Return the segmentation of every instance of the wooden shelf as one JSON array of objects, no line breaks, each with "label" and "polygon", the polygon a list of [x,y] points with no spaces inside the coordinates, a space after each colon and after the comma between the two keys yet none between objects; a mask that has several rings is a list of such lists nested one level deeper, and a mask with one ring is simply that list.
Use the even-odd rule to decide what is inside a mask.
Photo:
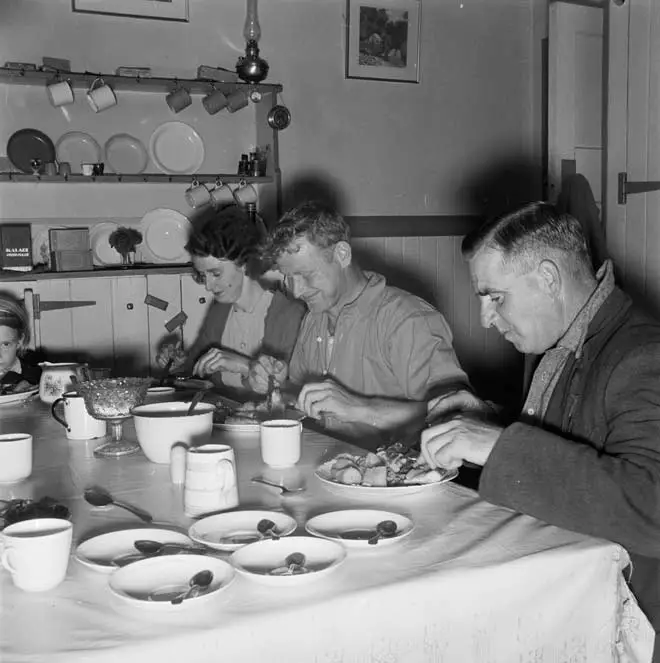
[{"label": "wooden shelf", "polygon": [[20,173],[0,173],[0,182],[47,183],[134,183],[138,184],[151,183],[167,184],[172,183],[182,183],[189,184],[194,180],[201,182],[214,182],[219,179],[224,183],[237,183],[244,182],[256,184],[273,183],[273,177],[246,177],[233,174],[198,174],[175,175],[145,173],[137,175],[124,175],[110,174],[99,176],[86,176],[75,174],[64,176],[55,175],[51,176]]},{"label": "wooden shelf", "polygon": [[281,92],[283,88],[281,84],[251,84],[242,82],[230,83],[225,83],[208,80],[155,77],[132,77],[90,72],[58,72],[37,70],[15,69],[0,66],[0,83],[24,85],[44,85],[59,80],[68,80],[73,88],[86,89],[98,78],[102,78],[106,84],[118,91],[161,92],[169,92],[178,87],[184,87],[192,94],[207,94],[214,89],[229,93],[237,89],[258,90],[262,95]]}]

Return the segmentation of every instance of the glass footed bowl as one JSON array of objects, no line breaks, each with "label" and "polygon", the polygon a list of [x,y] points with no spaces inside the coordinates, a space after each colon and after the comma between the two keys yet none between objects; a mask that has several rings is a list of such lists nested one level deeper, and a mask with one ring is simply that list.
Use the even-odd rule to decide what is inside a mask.
[{"label": "glass footed bowl", "polygon": [[151,384],[151,378],[108,378],[79,382],[76,386],[77,391],[83,396],[87,410],[92,417],[106,421],[110,424],[112,441],[97,448],[94,452],[96,456],[119,456],[137,452],[140,448],[136,441],[126,441],[122,439],[122,422],[131,416],[131,409],[141,404],[145,401],[148,389]]}]

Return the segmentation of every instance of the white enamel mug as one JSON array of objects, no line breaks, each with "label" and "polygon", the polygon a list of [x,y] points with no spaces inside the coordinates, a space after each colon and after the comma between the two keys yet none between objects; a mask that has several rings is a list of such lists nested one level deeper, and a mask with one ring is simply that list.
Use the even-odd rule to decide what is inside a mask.
[{"label": "white enamel mug", "polygon": [[283,418],[282,420],[272,420],[261,423],[260,428],[261,453],[264,464],[274,468],[285,468],[294,466],[300,460],[301,452],[302,422]]},{"label": "white enamel mug", "polygon": [[59,81],[51,84],[47,86],[47,90],[50,101],[54,107],[58,107],[74,103],[74,95],[72,87],[68,81]]},{"label": "white enamel mug", "polygon": [[[94,418],[88,413],[83,396],[74,391],[70,391],[65,393],[51,405],[51,413],[54,419],[66,428],[66,438],[71,439],[87,440],[105,436],[107,431],[107,426],[105,421]],[[62,418],[57,414],[62,405],[64,417]]]},{"label": "white enamel mug", "polygon": [[33,439],[31,434],[15,433],[17,434],[6,434],[0,435],[0,484],[17,483],[29,477],[32,470],[32,451]]},{"label": "white enamel mug", "polygon": [[37,518],[12,524],[4,529],[1,536],[3,547],[1,558],[2,565],[10,572],[15,586],[25,591],[32,592],[47,591],[56,587],[64,580],[68,565],[72,541],[72,523],[64,519],[52,518]]},{"label": "white enamel mug", "polygon": [[92,84],[86,94],[88,102],[93,111],[97,113],[117,104],[117,99],[113,90],[107,85],[105,83],[102,78],[97,78]]},{"label": "white enamel mug", "polygon": [[185,481],[184,492],[184,508],[186,515],[193,517],[208,513],[235,508],[239,504],[235,458],[233,449],[229,445],[213,444],[206,444],[198,447],[188,448],[186,455]]}]

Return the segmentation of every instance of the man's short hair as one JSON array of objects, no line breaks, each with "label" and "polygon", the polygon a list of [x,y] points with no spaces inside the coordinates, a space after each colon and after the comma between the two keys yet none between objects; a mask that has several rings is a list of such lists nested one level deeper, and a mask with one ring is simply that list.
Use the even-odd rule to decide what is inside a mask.
[{"label": "man's short hair", "polygon": [[350,229],[344,218],[332,207],[324,203],[316,201],[309,201],[300,204],[286,212],[271,232],[266,245],[266,253],[271,261],[275,261],[282,253],[292,249],[291,245],[296,239],[304,238],[312,244],[322,249],[331,248],[341,241],[350,242]]},{"label": "man's short hair", "polygon": [[192,230],[185,248],[192,256],[203,257],[211,256],[218,259],[231,261],[240,267],[245,266],[247,275],[253,278],[260,276],[264,271],[264,266],[261,260],[262,238],[258,229],[248,216],[244,210],[237,206],[233,205],[218,210],[211,207],[206,208],[192,220]]},{"label": "man's short hair", "polygon": [[574,277],[593,275],[592,262],[586,238],[579,221],[569,214],[559,212],[552,204],[544,202],[535,202],[511,213],[506,214],[488,221],[479,228],[465,236],[462,243],[462,254],[468,261],[483,249],[497,250],[502,254],[504,265],[521,273],[527,273],[543,259],[561,260]]}]

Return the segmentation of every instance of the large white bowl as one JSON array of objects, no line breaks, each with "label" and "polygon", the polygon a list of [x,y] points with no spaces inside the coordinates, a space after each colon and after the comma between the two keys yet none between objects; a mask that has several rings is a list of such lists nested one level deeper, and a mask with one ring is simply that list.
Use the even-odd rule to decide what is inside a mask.
[{"label": "large white bowl", "polygon": [[138,441],[144,453],[149,460],[155,463],[166,464],[170,462],[171,447],[177,443],[183,443],[189,446],[196,446],[207,442],[212,435],[214,405],[207,403],[199,403],[192,415],[186,415],[191,404],[177,401],[146,404],[133,408],[132,412]]}]

